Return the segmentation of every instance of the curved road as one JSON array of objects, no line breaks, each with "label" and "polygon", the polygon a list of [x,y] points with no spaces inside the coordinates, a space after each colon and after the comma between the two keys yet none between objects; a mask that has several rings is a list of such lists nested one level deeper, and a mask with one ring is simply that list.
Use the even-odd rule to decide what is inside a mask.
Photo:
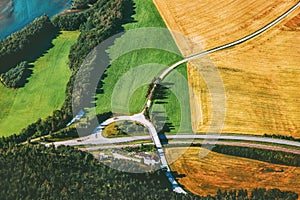
[{"label": "curved road", "polygon": [[[153,94],[158,83],[156,82],[153,87],[149,96],[147,103],[143,112],[132,116],[124,116],[112,118],[107,120],[97,127],[97,132],[93,135],[82,138],[76,140],[72,140],[63,142],[58,142],[54,143],[55,146],[62,145],[68,145],[72,146],[76,145],[99,144],[108,144],[124,142],[129,142],[137,140],[149,139],[149,136],[130,137],[124,138],[107,139],[102,136],[102,129],[106,126],[114,122],[127,120],[139,122],[148,128],[152,139],[158,151],[161,160],[162,166],[168,178],[172,185],[174,192],[187,194],[177,183],[173,177],[170,169],[166,160],[162,146],[156,130],[152,123],[145,118],[144,114],[145,110],[151,106],[151,98]],[[212,53],[232,47],[245,42],[259,35],[278,23],[295,10],[300,6],[300,0],[298,3],[276,19],[262,28],[251,34],[238,40],[188,57],[174,64],[165,70],[159,77],[160,80],[162,80],[173,70],[179,65],[184,63],[204,56]],[[169,136],[166,138],[173,139],[198,139],[221,140],[228,140],[249,141],[262,142],[275,144],[288,145],[293,146],[300,147],[300,143],[298,142],[284,140],[271,138],[265,138],[254,136],[221,135],[193,135],[190,134],[186,135],[181,135]]]},{"label": "curved road", "polygon": [[[172,174],[171,170],[168,165],[161,143],[156,130],[152,123],[146,119],[143,113],[142,113],[131,116],[123,116],[111,118],[105,121],[99,125],[93,135],[91,135],[77,139],[66,141],[52,143],[56,146],[65,145],[73,146],[86,145],[99,145],[110,144],[123,143],[135,141],[140,140],[147,140],[151,138],[155,145],[158,151],[159,156],[161,161],[161,168],[163,169],[171,184],[174,192],[186,194],[186,193],[178,184]],[[300,147],[300,142],[271,138],[267,138],[256,136],[232,135],[213,135],[215,134],[203,135],[183,134],[181,135],[168,135],[166,139],[206,139],[205,144],[209,144],[209,140],[214,141],[212,144],[216,144],[227,145],[231,144],[233,146],[246,146],[254,148],[268,149],[270,150],[281,151],[300,154],[300,150],[290,150],[286,148],[270,146],[266,145],[258,144],[245,144],[240,142],[238,143],[226,141],[227,142],[216,142],[213,140],[248,141],[262,142],[266,143],[275,144],[288,145],[296,147]],[[139,136],[119,138],[113,138],[111,139],[102,137],[102,131],[104,127],[114,122],[124,121],[127,120],[132,121],[139,122],[149,129],[150,136]]]},{"label": "curved road", "polygon": [[[259,136],[237,135],[219,135],[209,134],[205,135],[195,134],[182,134],[178,135],[166,135],[166,139],[201,139],[209,141],[209,140],[213,141],[216,140],[220,141],[225,139],[228,144],[231,140],[233,144],[234,143],[242,141],[245,142],[260,142],[268,144],[275,144],[291,146],[300,148],[300,142],[280,139],[264,137]],[[104,138],[102,135],[102,130],[99,129],[95,134],[80,138],[66,141],[56,142],[52,143],[56,146],[65,145],[73,146],[86,145],[108,145],[121,143],[125,143],[144,140],[148,140],[152,139],[150,135],[140,136],[125,137],[117,138]],[[133,120],[130,115],[126,120]],[[123,120],[114,120],[117,121],[124,121]],[[156,130],[154,133],[155,134]],[[50,145],[52,144],[47,144]],[[271,145],[266,145],[269,146]]]},{"label": "curved road", "polygon": [[[159,77],[161,81],[171,72],[177,67],[182,64],[204,56],[209,54],[229,48],[233,47],[239,44],[241,44],[259,35],[278,23],[294,11],[300,6],[300,0],[299,2],[287,11],[277,18],[271,22],[260,29],[251,34],[240,39],[227,44],[204,51],[188,57],[182,60],[175,63],[169,67],[165,70],[163,72]],[[156,82],[155,82],[149,96],[148,95],[147,102],[143,111],[144,113],[151,105],[151,98],[156,88],[158,83]]]},{"label": "curved road", "polygon": [[233,42],[205,51],[202,52],[188,57],[174,64],[164,71],[159,77],[162,80],[173,70],[180,65],[187,62],[204,56],[215,52],[229,48],[245,42],[259,35],[278,23],[279,22],[289,15],[291,13],[297,9],[300,5],[300,0],[299,2],[287,11],[273,21],[266,25],[262,28],[249,35],[242,38]]}]

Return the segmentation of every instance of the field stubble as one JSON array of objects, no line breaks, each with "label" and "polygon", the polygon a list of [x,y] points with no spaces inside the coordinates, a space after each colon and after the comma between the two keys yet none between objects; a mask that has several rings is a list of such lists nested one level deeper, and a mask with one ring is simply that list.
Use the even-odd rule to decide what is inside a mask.
[{"label": "field stubble", "polygon": [[[201,195],[215,194],[218,188],[224,190],[237,189],[246,189],[249,191],[255,188],[265,188],[269,189],[274,188],[278,188],[282,190],[287,190],[299,193],[300,191],[298,184],[300,180],[300,168],[288,166],[272,164],[255,160],[225,155],[213,152],[207,152],[208,150],[197,147],[192,147],[188,148],[166,148],[166,155],[169,162],[172,160],[171,169],[179,174],[183,175],[183,178],[179,178],[179,183],[185,186],[186,189],[196,194]],[[201,155],[207,155],[202,158]],[[178,158],[179,154],[182,156]]]},{"label": "field stubble", "polygon": [[[212,54],[208,57],[199,59],[188,64],[188,72],[190,91],[193,128],[194,132],[207,132],[211,122],[210,115],[211,107],[210,94],[197,66],[209,68],[213,65],[217,66],[226,90],[226,117],[222,133],[232,133],[255,134],[260,135],[265,133],[286,135],[300,137],[300,114],[299,109],[300,105],[298,87],[300,80],[300,72],[299,68],[300,58],[300,53],[297,45],[300,44],[299,29],[299,8],[284,20],[261,35],[239,46]],[[184,56],[201,52],[201,48],[205,50],[228,43],[241,38],[257,30],[272,21],[293,6],[298,1],[268,1],[264,0],[232,1],[195,1],[177,0],[170,2],[166,0],[155,0],[156,5],[170,29],[178,31],[189,37],[194,44],[185,41],[175,37],[177,43]]]}]

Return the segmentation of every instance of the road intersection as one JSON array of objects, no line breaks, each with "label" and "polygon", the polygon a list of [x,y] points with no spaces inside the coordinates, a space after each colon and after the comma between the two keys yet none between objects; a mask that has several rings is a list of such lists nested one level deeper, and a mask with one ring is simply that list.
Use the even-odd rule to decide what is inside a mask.
[{"label": "road intersection", "polygon": [[[155,82],[148,98],[144,109],[142,113],[137,114],[130,116],[124,116],[114,117],[103,122],[96,128],[94,134],[78,139],[52,143],[56,146],[63,145],[75,146],[82,145],[101,145],[108,144],[125,143],[140,140],[145,140],[152,139],[158,151],[161,161],[161,167],[165,172],[172,185],[174,191],[178,193],[186,193],[178,184],[172,175],[172,174],[167,162],[162,145],[157,132],[154,126],[144,115],[146,110],[150,108],[152,101],[151,99],[156,87],[160,83]],[[255,136],[237,135],[230,135],[208,134],[204,135],[196,134],[182,134],[178,135],[168,135],[166,139],[202,139],[208,141],[216,141],[212,143],[215,144],[217,140],[222,140],[233,141],[262,142],[268,144],[276,144],[300,147],[300,142]],[[235,41],[188,57],[174,64],[168,68],[159,76],[159,80],[161,81],[178,66],[182,64],[209,54],[229,48],[245,42],[257,36],[271,28],[286,17],[300,6],[300,1],[298,3],[276,19],[255,32],[247,36]],[[118,121],[132,121],[140,123],[149,129],[150,136],[139,136],[116,138],[110,139],[102,137],[102,131],[105,126]]]}]

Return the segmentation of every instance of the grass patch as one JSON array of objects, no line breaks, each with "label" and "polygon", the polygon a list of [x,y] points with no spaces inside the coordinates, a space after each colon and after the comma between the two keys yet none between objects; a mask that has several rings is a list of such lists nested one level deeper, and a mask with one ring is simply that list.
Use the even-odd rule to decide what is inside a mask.
[{"label": "grass patch", "polygon": [[149,135],[148,129],[146,128],[142,125],[138,123],[130,121],[118,121],[120,122],[116,122],[112,123],[105,127],[102,133],[103,136],[107,138],[112,138],[125,137],[134,136]]},{"label": "grass patch", "polygon": [[41,118],[49,116],[53,110],[60,108],[64,102],[66,85],[71,74],[67,64],[70,47],[76,42],[79,32],[75,31],[76,32],[62,32],[53,42],[54,47],[49,50],[48,52],[33,63],[29,63],[34,66],[32,69],[33,73],[24,87],[17,90],[8,89],[1,84],[0,89],[1,102],[0,105],[0,136],[8,136],[21,131],[21,129]]},{"label": "grass patch", "polygon": [[[102,89],[103,92],[96,95],[96,102],[97,106],[96,110],[97,114],[111,111],[122,114],[132,114],[141,112],[146,102],[146,95],[148,85],[154,77],[159,75],[166,68],[177,61],[182,59],[181,55],[164,50],[155,48],[147,48],[131,51],[125,54],[112,61],[110,68],[107,69],[106,76],[103,80]],[[187,78],[186,66],[184,65],[177,70],[177,74],[173,72],[167,77],[166,81],[174,84],[170,90],[171,91],[165,100],[165,104],[161,104],[153,108],[153,111],[160,111],[161,109],[166,110],[167,122],[175,127],[170,132],[174,133],[179,130],[183,132],[191,130],[188,86],[187,81],[182,82],[182,78]],[[150,27],[167,28],[164,23],[155,6],[151,0],[134,0],[136,8],[133,17],[135,22],[124,25],[124,29],[128,32],[116,40],[114,45],[108,51],[112,57],[116,56],[123,44],[128,44],[127,36],[129,30],[140,28]],[[162,35],[162,42],[167,42],[179,52],[173,39],[169,33],[168,35]],[[151,38],[146,38],[149,43],[151,43]],[[179,128],[181,123],[185,126]]]}]

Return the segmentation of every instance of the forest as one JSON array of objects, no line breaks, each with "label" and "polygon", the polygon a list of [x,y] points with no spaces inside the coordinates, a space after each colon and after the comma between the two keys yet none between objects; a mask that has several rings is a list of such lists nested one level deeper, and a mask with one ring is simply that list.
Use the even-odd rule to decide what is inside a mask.
[{"label": "forest", "polygon": [[300,155],[295,154],[291,153],[276,151],[261,149],[250,148],[246,147],[228,146],[216,145],[212,150],[212,151],[219,153],[236,156],[248,158],[267,162],[277,164],[281,164],[291,166],[295,166],[299,167],[300,165]]},{"label": "forest", "polygon": [[[72,47],[69,57],[69,66],[72,71],[72,75],[66,90],[66,100],[61,110],[57,110],[45,119],[39,119],[34,123],[23,129],[20,134],[15,134],[9,137],[0,139],[0,174],[1,178],[0,185],[0,193],[1,199],[128,199],[245,199],[276,199],[297,199],[298,195],[291,192],[283,192],[276,189],[270,190],[259,189],[249,192],[243,190],[237,191],[216,191],[215,197],[199,197],[192,194],[182,195],[172,192],[170,185],[162,171],[158,171],[142,174],[126,174],[110,168],[94,159],[92,155],[69,147],[47,147],[40,145],[22,145],[20,144],[33,138],[50,134],[54,138],[68,137],[68,134],[74,136],[74,129],[61,131],[72,118],[72,93],[75,76],[88,53],[100,43],[112,35],[122,30],[122,25],[130,20],[133,10],[133,6],[131,0],[98,0],[92,7],[83,12],[55,17],[52,22],[46,15],[37,19],[25,28],[0,42],[0,73],[5,73],[12,69],[25,60],[29,62],[42,54],[46,49],[50,47],[52,38],[61,30],[80,30],[81,33],[76,44]],[[94,1],[78,0],[73,3],[73,8],[87,8],[86,5]],[[111,115],[111,112],[98,116],[99,121],[104,120]],[[37,55],[32,59],[32,49],[36,46]],[[20,74],[16,71],[5,74]],[[45,45],[40,45],[42,41],[47,41]],[[122,161],[123,166],[127,163]]]},{"label": "forest", "polygon": [[[120,199],[124,200],[129,199],[179,199],[219,200],[224,199],[258,199],[269,199],[267,200],[283,199],[296,200],[299,196],[293,192],[283,191],[276,189],[267,190],[263,189],[254,189],[252,192],[241,189],[237,191],[224,191],[218,190],[214,196],[201,197],[191,194],[184,195],[173,192],[171,186],[162,170],[145,173],[126,173],[110,168],[94,158],[91,154],[77,150],[71,147],[61,146],[57,148],[52,147],[25,145],[19,146],[15,145],[11,145],[5,149],[0,149],[0,174],[1,178],[0,187],[0,193],[1,199],[106,199]],[[122,160],[118,165],[133,167],[129,162]]]},{"label": "forest", "polygon": [[0,41],[0,73],[4,73],[8,71],[23,61],[33,61],[43,54],[46,50],[50,48],[52,39],[55,38],[58,33],[56,29],[51,22],[48,16],[44,15],[35,20],[24,28],[22,30],[18,31],[4,39]]},{"label": "forest", "polygon": [[98,0],[72,0],[72,9],[84,9],[89,7],[88,4],[92,4],[96,2]]},{"label": "forest", "polygon": [[263,137],[266,137],[280,139],[289,140],[293,141],[300,142],[300,139],[299,138],[295,138],[291,136],[287,136],[275,134],[264,134]]},{"label": "forest", "polygon": [[[76,44],[71,49],[69,57],[69,66],[72,72],[71,77],[67,85],[66,94],[66,99],[61,109],[53,112],[52,115],[44,119],[39,119],[34,123],[29,125],[21,131],[22,132],[5,138],[0,138],[0,146],[9,143],[7,142],[16,143],[21,143],[33,137],[48,135],[66,127],[64,126],[73,118],[72,101],[72,96],[74,81],[77,73],[83,61],[93,48],[113,34],[116,33],[122,29],[122,24],[128,22],[128,10],[127,12],[128,5],[131,5],[130,0],[99,0],[90,8],[83,12],[85,16],[86,21],[80,25],[81,33]],[[48,16],[42,16],[41,19],[36,20],[21,31],[2,41],[3,44],[10,41],[12,42],[14,38],[25,30],[31,30],[33,25],[41,20],[48,24],[49,20]],[[77,18],[77,14],[76,13],[68,15],[68,16]],[[61,16],[63,20],[64,15],[57,15],[57,21]],[[51,25],[55,29],[56,24],[50,21]],[[65,30],[62,26],[59,30]],[[102,115],[97,117],[101,119]],[[11,55],[17,56],[17,54],[13,54]],[[1,50],[0,52],[0,58],[1,56]],[[81,89],[85,91],[85,88]],[[55,21],[55,16],[53,20]],[[107,113],[102,114],[106,115]],[[38,25],[36,29],[38,29]]]},{"label": "forest", "polygon": [[11,88],[16,88],[14,89],[21,87],[26,83],[26,79],[30,73],[28,62],[26,61],[21,61],[16,67],[12,68],[8,71],[5,73],[0,74],[0,80],[6,87]]}]

